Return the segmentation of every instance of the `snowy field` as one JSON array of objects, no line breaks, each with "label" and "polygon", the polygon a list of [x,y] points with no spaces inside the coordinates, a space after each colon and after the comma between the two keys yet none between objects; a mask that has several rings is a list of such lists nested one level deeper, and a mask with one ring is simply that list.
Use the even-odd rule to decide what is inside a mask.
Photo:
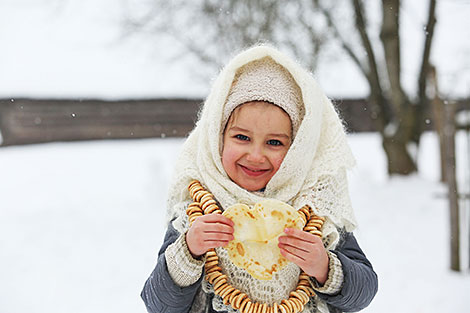
[{"label": "snowy field", "polygon": [[[148,139],[144,140],[42,144],[29,146],[0,148],[0,313],[61,313],[146,312],[139,295],[145,280],[153,268],[164,233],[165,197],[175,158],[182,144],[182,139]],[[350,135],[349,139],[359,164],[350,176],[350,191],[360,225],[356,233],[362,247],[372,262],[379,276],[379,292],[371,306],[364,312],[443,312],[464,313],[470,310],[470,278],[468,274],[457,274],[448,271],[448,218],[446,201],[441,197],[445,190],[437,181],[437,144],[433,135],[427,134],[423,137],[420,174],[407,178],[387,178],[384,156],[380,147],[380,139],[374,134]]]}]

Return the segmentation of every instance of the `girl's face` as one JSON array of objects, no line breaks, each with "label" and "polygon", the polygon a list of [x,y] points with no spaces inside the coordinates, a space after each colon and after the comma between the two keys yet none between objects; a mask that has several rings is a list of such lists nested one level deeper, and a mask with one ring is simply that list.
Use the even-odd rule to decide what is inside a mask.
[{"label": "girl's face", "polygon": [[270,103],[257,101],[246,103],[240,106],[233,111],[227,123],[223,138],[222,163],[226,172],[231,179],[241,187],[249,191],[256,191],[265,187],[272,177],[278,170],[290,146],[292,139],[292,128],[290,119],[287,113],[280,108]]}]

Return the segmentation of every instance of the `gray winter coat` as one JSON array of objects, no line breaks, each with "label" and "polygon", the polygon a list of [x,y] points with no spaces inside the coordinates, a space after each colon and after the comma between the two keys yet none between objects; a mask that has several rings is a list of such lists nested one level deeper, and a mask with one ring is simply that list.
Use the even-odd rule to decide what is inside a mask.
[{"label": "gray winter coat", "polygon": [[[339,293],[334,295],[328,295],[315,292],[319,297],[326,301],[330,309],[330,312],[354,312],[362,309],[369,305],[376,293],[378,288],[378,280],[372,266],[359,246],[353,234],[354,233],[343,233],[339,244],[333,252],[337,255],[342,264],[344,277],[343,285]],[[201,286],[201,282],[203,275],[195,284],[183,288],[176,285],[170,276],[168,271],[164,252],[169,245],[176,241],[180,234],[170,223],[165,236],[164,242],[159,252],[157,264],[144,286],[141,295],[149,313],[186,313],[190,311],[197,293],[202,293]],[[205,295],[204,312],[210,313],[214,312],[211,299],[213,295]]]}]

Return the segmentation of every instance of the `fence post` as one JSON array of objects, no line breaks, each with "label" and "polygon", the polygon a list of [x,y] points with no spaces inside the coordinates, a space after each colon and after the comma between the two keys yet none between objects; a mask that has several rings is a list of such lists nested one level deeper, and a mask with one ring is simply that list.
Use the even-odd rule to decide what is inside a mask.
[{"label": "fence post", "polygon": [[455,271],[460,271],[461,268],[460,263],[460,225],[459,202],[459,195],[456,176],[455,140],[456,129],[455,124],[455,109],[456,107],[454,102],[447,102],[444,108],[445,116],[445,130],[444,128],[445,148],[446,181],[448,188],[450,215],[450,249],[451,253],[450,257],[451,269]]}]

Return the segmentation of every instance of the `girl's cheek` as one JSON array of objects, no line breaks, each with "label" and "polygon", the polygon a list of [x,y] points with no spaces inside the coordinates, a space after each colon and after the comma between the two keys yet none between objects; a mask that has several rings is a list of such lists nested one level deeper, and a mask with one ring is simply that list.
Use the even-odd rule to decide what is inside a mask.
[{"label": "girl's cheek", "polygon": [[235,166],[236,156],[236,152],[229,148],[228,149],[224,149],[224,150],[222,154],[222,164],[226,172],[230,172]]},{"label": "girl's cheek", "polygon": [[226,172],[227,172],[228,169],[229,171],[229,156],[227,154],[223,154],[222,159],[222,164]]},{"label": "girl's cheek", "polygon": [[283,161],[284,157],[283,155],[282,157],[280,157],[276,160],[274,165],[277,171],[278,168],[279,170],[279,168],[281,165]]},{"label": "girl's cheek", "polygon": [[287,151],[283,152],[278,158],[276,158],[273,165],[275,166],[276,170],[280,167],[287,153]]}]

